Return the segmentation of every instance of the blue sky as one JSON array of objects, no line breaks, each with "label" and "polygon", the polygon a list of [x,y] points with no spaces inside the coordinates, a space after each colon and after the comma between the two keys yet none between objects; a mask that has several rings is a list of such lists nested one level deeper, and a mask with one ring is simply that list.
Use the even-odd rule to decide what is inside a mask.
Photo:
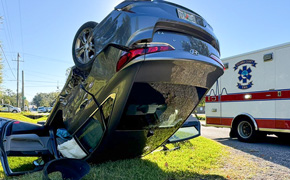
[{"label": "blue sky", "polygon": [[[75,33],[82,24],[88,21],[93,21],[100,22],[106,15],[110,13],[117,4],[121,2],[117,0],[108,0],[104,1],[90,0],[76,1],[78,0],[52,0],[48,1],[28,0],[0,0],[0,14],[3,18],[0,28],[0,39],[5,55],[0,51],[4,68],[4,81],[1,88],[5,89],[7,88],[16,92],[16,71],[17,65],[15,61],[18,51],[21,57],[20,70],[24,70],[25,84],[25,95],[30,102],[37,92],[53,92],[57,90],[57,85],[61,90],[66,80],[65,74],[66,69],[73,65],[71,53],[72,43]],[[284,43],[290,42],[290,0],[218,0],[179,0],[177,1],[172,1],[193,10],[205,18],[214,29],[214,31],[220,42],[222,58],[227,57]]]}]

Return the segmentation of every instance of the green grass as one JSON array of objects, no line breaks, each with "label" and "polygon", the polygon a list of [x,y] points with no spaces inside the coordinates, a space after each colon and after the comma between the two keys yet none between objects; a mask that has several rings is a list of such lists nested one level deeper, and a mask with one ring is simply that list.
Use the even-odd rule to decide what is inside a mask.
[{"label": "green grass", "polygon": [[[180,149],[173,151],[160,151],[160,149],[142,158],[122,160],[95,165],[91,165],[91,171],[84,179],[90,180],[93,179],[118,179],[122,180],[141,179],[162,179],[166,180],[173,179],[225,179],[228,177],[218,170],[223,167],[224,159],[228,154],[226,148],[222,145],[214,141],[201,137],[199,137],[192,140],[180,143],[167,145],[170,149],[180,145]],[[23,176],[13,177],[13,179],[26,180],[37,180],[42,178],[40,171],[36,173],[28,174]],[[60,178],[59,174],[55,174],[51,179],[58,179]],[[9,179],[11,178],[4,177],[3,170],[0,177]],[[9,113],[11,115],[15,118],[17,115]],[[19,113],[18,116],[26,120]],[[17,159],[12,163],[17,164]],[[30,123],[33,120],[29,120]],[[0,116],[2,116],[1,112]]]},{"label": "green grass", "polygon": [[197,119],[200,120],[205,120],[206,118],[205,114],[197,114]]},{"label": "green grass", "polygon": [[37,123],[38,121],[42,121],[47,119],[47,116],[44,116],[40,118],[36,119],[32,119],[28,117],[27,118],[24,114],[20,113],[6,113],[0,112],[0,117],[7,118],[15,120],[23,121],[33,123]]}]

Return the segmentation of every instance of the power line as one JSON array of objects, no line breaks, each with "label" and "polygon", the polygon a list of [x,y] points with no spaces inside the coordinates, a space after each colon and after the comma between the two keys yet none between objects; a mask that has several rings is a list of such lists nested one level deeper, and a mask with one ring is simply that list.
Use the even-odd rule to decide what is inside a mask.
[{"label": "power line", "polygon": [[[4,17],[7,17],[7,20],[4,20],[7,22],[5,23],[6,29],[8,31],[4,31],[6,36],[7,42],[10,42],[10,49],[12,50],[14,49],[13,40],[11,32],[12,31],[11,28],[10,22],[7,9],[6,11],[4,7],[3,1],[1,1],[2,5],[2,8],[4,13]],[[5,4],[6,10],[7,8],[7,4],[5,0]]]},{"label": "power line", "polygon": [[24,48],[23,44],[23,40],[22,27],[22,21],[21,8],[20,0],[18,0],[19,7],[19,11],[20,23],[20,31],[21,39],[22,51],[23,53],[23,46]]},{"label": "power line", "polygon": [[55,86],[24,86],[27,87],[57,87]]},{"label": "power line", "polygon": [[[31,82],[35,83],[33,82],[40,83],[57,83],[60,81],[42,81],[28,80],[24,80],[24,82]],[[18,81],[16,80],[3,80],[6,81]],[[61,82],[61,84],[62,84],[62,83]]]},{"label": "power line", "polygon": [[[66,76],[58,76],[54,74],[50,74],[41,72],[33,71],[29,70],[29,73],[28,74],[33,75],[34,74],[41,75],[45,75],[52,76],[60,78],[64,78]],[[27,74],[27,72],[25,73]]]},{"label": "power line", "polygon": [[63,79],[59,77],[58,78],[54,78],[52,77],[39,74],[35,75],[37,74],[31,74],[26,72],[27,77],[29,77],[35,80],[42,79],[50,81],[54,81],[55,82],[59,80],[59,79]]},{"label": "power line", "polygon": [[0,47],[2,51],[6,61],[10,69],[10,70],[16,80],[16,78],[14,74],[8,61],[5,54],[3,49],[1,45],[0,46]]},{"label": "power line", "polygon": [[[51,62],[51,61],[63,63],[67,64],[70,62],[59,59],[49,57],[37,55],[29,53],[23,52],[21,53],[24,55],[34,57],[39,59],[37,60],[41,59],[45,61]],[[11,52],[5,52],[9,54],[14,54],[18,52],[9,51]],[[29,58],[30,60],[34,60],[35,59]]]},{"label": "power line", "polygon": [[22,53],[29,56],[32,56],[43,59],[48,59],[48,60],[57,62],[66,63],[67,65],[68,62],[63,60],[52,58],[41,56],[28,53]]}]

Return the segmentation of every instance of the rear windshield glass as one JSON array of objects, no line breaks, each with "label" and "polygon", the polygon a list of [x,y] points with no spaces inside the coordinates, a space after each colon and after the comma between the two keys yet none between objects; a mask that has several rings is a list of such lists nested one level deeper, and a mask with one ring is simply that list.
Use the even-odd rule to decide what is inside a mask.
[{"label": "rear windshield glass", "polygon": [[197,104],[199,100],[202,96],[205,93],[206,89],[185,85],[181,85],[161,83],[135,83],[133,87],[124,112],[122,118],[118,127],[119,130],[142,130],[146,129],[167,128],[179,127],[185,120]]}]

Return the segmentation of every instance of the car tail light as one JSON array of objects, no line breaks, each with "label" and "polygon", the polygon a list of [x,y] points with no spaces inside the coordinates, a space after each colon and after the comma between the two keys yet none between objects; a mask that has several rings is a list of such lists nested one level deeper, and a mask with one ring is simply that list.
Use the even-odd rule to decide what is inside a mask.
[{"label": "car tail light", "polygon": [[145,47],[139,48],[138,47],[143,45],[144,46],[145,44],[141,43],[136,47],[138,48],[134,49],[133,49],[126,53],[122,55],[117,64],[116,69],[117,72],[122,68],[128,63],[135,58],[142,55],[154,53],[158,52],[174,50],[174,49],[171,45],[167,44],[146,44],[146,45]]},{"label": "car tail light", "polygon": [[211,53],[210,57],[221,65],[224,69],[225,71],[225,66],[224,65],[220,59],[220,58],[212,54]]}]

